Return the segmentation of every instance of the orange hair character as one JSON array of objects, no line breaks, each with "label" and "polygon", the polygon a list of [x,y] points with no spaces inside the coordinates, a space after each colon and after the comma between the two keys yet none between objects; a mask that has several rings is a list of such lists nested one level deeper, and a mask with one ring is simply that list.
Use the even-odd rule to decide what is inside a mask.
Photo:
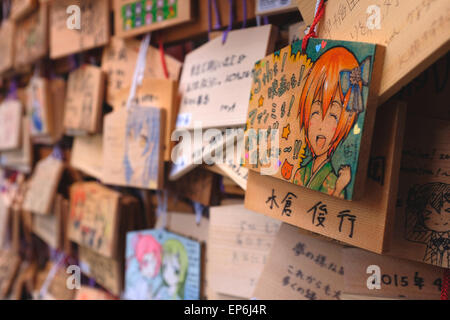
[{"label": "orange hair character", "polygon": [[[330,149],[328,151],[328,157],[332,155],[342,141],[346,139],[358,116],[357,112],[347,111],[347,106],[349,102],[352,89],[348,90],[347,94],[344,97],[340,82],[340,72],[346,70],[352,70],[360,66],[355,56],[349,51],[342,47],[335,47],[322,54],[319,59],[315,62],[308,74],[301,96],[299,106],[299,115],[300,128],[304,128],[306,133],[308,132],[311,115],[311,107],[315,101],[322,101],[322,115],[324,116],[327,112],[328,108],[332,105],[333,101],[339,101],[342,105],[341,116],[337,126],[336,131],[332,140]],[[306,134],[306,141],[311,152],[315,155],[308,138],[308,134]],[[358,84],[362,91],[362,82]]]}]

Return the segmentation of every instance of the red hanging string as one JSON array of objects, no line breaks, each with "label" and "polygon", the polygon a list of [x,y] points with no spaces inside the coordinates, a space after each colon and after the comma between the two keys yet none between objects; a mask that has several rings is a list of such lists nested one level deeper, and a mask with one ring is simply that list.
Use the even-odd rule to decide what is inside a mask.
[{"label": "red hanging string", "polygon": [[162,65],[164,73],[164,74],[167,80],[169,77],[169,73],[167,67],[165,56],[164,46],[162,40],[162,36],[160,36],[159,39],[159,48],[161,60]]},{"label": "red hanging string", "polygon": [[321,0],[319,5],[314,19],[313,22],[310,27],[308,34],[303,38],[302,45],[302,52],[305,53],[310,38],[315,37],[313,38],[317,37],[315,30],[317,25],[323,16],[325,11],[325,0]]},{"label": "red hanging string", "polygon": [[441,300],[448,300],[448,289],[450,282],[450,269],[446,269],[444,273],[443,283],[442,285],[441,296]]}]

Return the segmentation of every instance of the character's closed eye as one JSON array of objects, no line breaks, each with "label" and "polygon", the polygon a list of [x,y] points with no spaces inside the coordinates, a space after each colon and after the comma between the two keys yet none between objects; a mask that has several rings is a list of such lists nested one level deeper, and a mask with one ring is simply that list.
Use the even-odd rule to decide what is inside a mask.
[{"label": "character's closed eye", "polygon": [[433,213],[429,210],[425,209],[424,212],[424,218],[427,219],[429,218],[427,217]]},{"label": "character's closed eye", "polygon": [[450,208],[448,208],[446,209],[445,210],[446,213],[450,213]]},{"label": "character's closed eye", "polygon": [[319,100],[317,100],[313,102],[312,107],[311,117],[313,117],[315,115],[319,115],[321,114],[322,106],[322,102]]},{"label": "character's closed eye", "polygon": [[143,134],[140,135],[141,142],[145,143],[146,144],[148,143],[148,139],[147,135]]},{"label": "character's closed eye", "polygon": [[330,109],[330,117],[332,117],[338,122],[342,108],[342,104],[338,101],[333,101],[332,105]]},{"label": "character's closed eye", "polygon": [[446,202],[450,202],[450,193],[446,193],[444,196]]}]

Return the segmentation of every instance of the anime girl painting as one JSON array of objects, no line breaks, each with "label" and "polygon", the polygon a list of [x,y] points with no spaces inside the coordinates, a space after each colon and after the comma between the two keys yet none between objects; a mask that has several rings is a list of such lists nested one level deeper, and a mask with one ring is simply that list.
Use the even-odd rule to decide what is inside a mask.
[{"label": "anime girl painting", "polygon": [[298,115],[301,130],[304,130],[306,143],[312,156],[311,160],[304,164],[295,172],[292,182],[296,184],[341,198],[347,198],[346,189],[352,178],[352,169],[350,165],[343,165],[339,168],[334,168],[331,160],[336,150],[345,140],[357,122],[359,114],[364,111],[363,93],[363,86],[368,86],[370,66],[370,57],[359,63],[354,54],[344,47],[334,47],[321,55],[313,65],[309,72],[301,94]]},{"label": "anime girl painting", "polygon": [[194,300],[199,299],[200,267],[200,244],[197,242],[160,229],[155,229],[128,233],[127,238],[127,259],[125,275],[125,298],[136,300]]},{"label": "anime girl painting", "polygon": [[[127,260],[127,281],[129,285],[125,294],[127,299],[142,300],[154,300],[157,292],[160,287],[159,275],[161,266],[162,256],[162,247],[158,241],[151,235],[144,235],[138,234],[133,240],[134,259]],[[135,268],[134,272],[128,272],[134,268]]]},{"label": "anime girl painting", "polygon": [[302,48],[302,41],[297,41],[256,62],[253,71],[253,80],[249,103],[245,134],[245,146],[242,158],[243,166],[264,175],[269,175],[287,182],[336,197],[351,200],[359,198],[362,194],[364,188],[354,187],[364,184],[366,160],[359,151],[369,149],[375,117],[375,105],[368,104],[370,96],[377,96],[371,90],[377,89],[378,78],[371,89],[372,71],[380,69],[381,63],[375,63],[376,59],[381,60],[383,53],[375,44],[321,39],[310,39],[306,52]]},{"label": "anime girl painting", "polygon": [[175,239],[168,239],[163,246],[163,260],[161,272],[162,273],[163,285],[159,291],[157,298],[160,300],[183,300],[185,295],[184,292],[186,279],[189,263],[187,252],[183,244],[179,241]]},{"label": "anime girl painting", "polygon": [[150,187],[155,184],[158,179],[158,175],[160,132],[160,110],[155,108],[134,107],[129,113],[126,125],[125,150],[123,162],[125,174],[125,179],[128,185],[139,186],[145,188]]}]

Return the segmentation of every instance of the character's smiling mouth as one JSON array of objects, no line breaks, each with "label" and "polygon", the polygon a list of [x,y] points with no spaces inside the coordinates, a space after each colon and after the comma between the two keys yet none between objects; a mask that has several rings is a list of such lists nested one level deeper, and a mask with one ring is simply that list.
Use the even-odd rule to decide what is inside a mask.
[{"label": "character's smiling mouth", "polygon": [[318,146],[321,150],[324,146],[326,141],[326,137],[322,135],[317,135],[316,140],[317,147]]}]

